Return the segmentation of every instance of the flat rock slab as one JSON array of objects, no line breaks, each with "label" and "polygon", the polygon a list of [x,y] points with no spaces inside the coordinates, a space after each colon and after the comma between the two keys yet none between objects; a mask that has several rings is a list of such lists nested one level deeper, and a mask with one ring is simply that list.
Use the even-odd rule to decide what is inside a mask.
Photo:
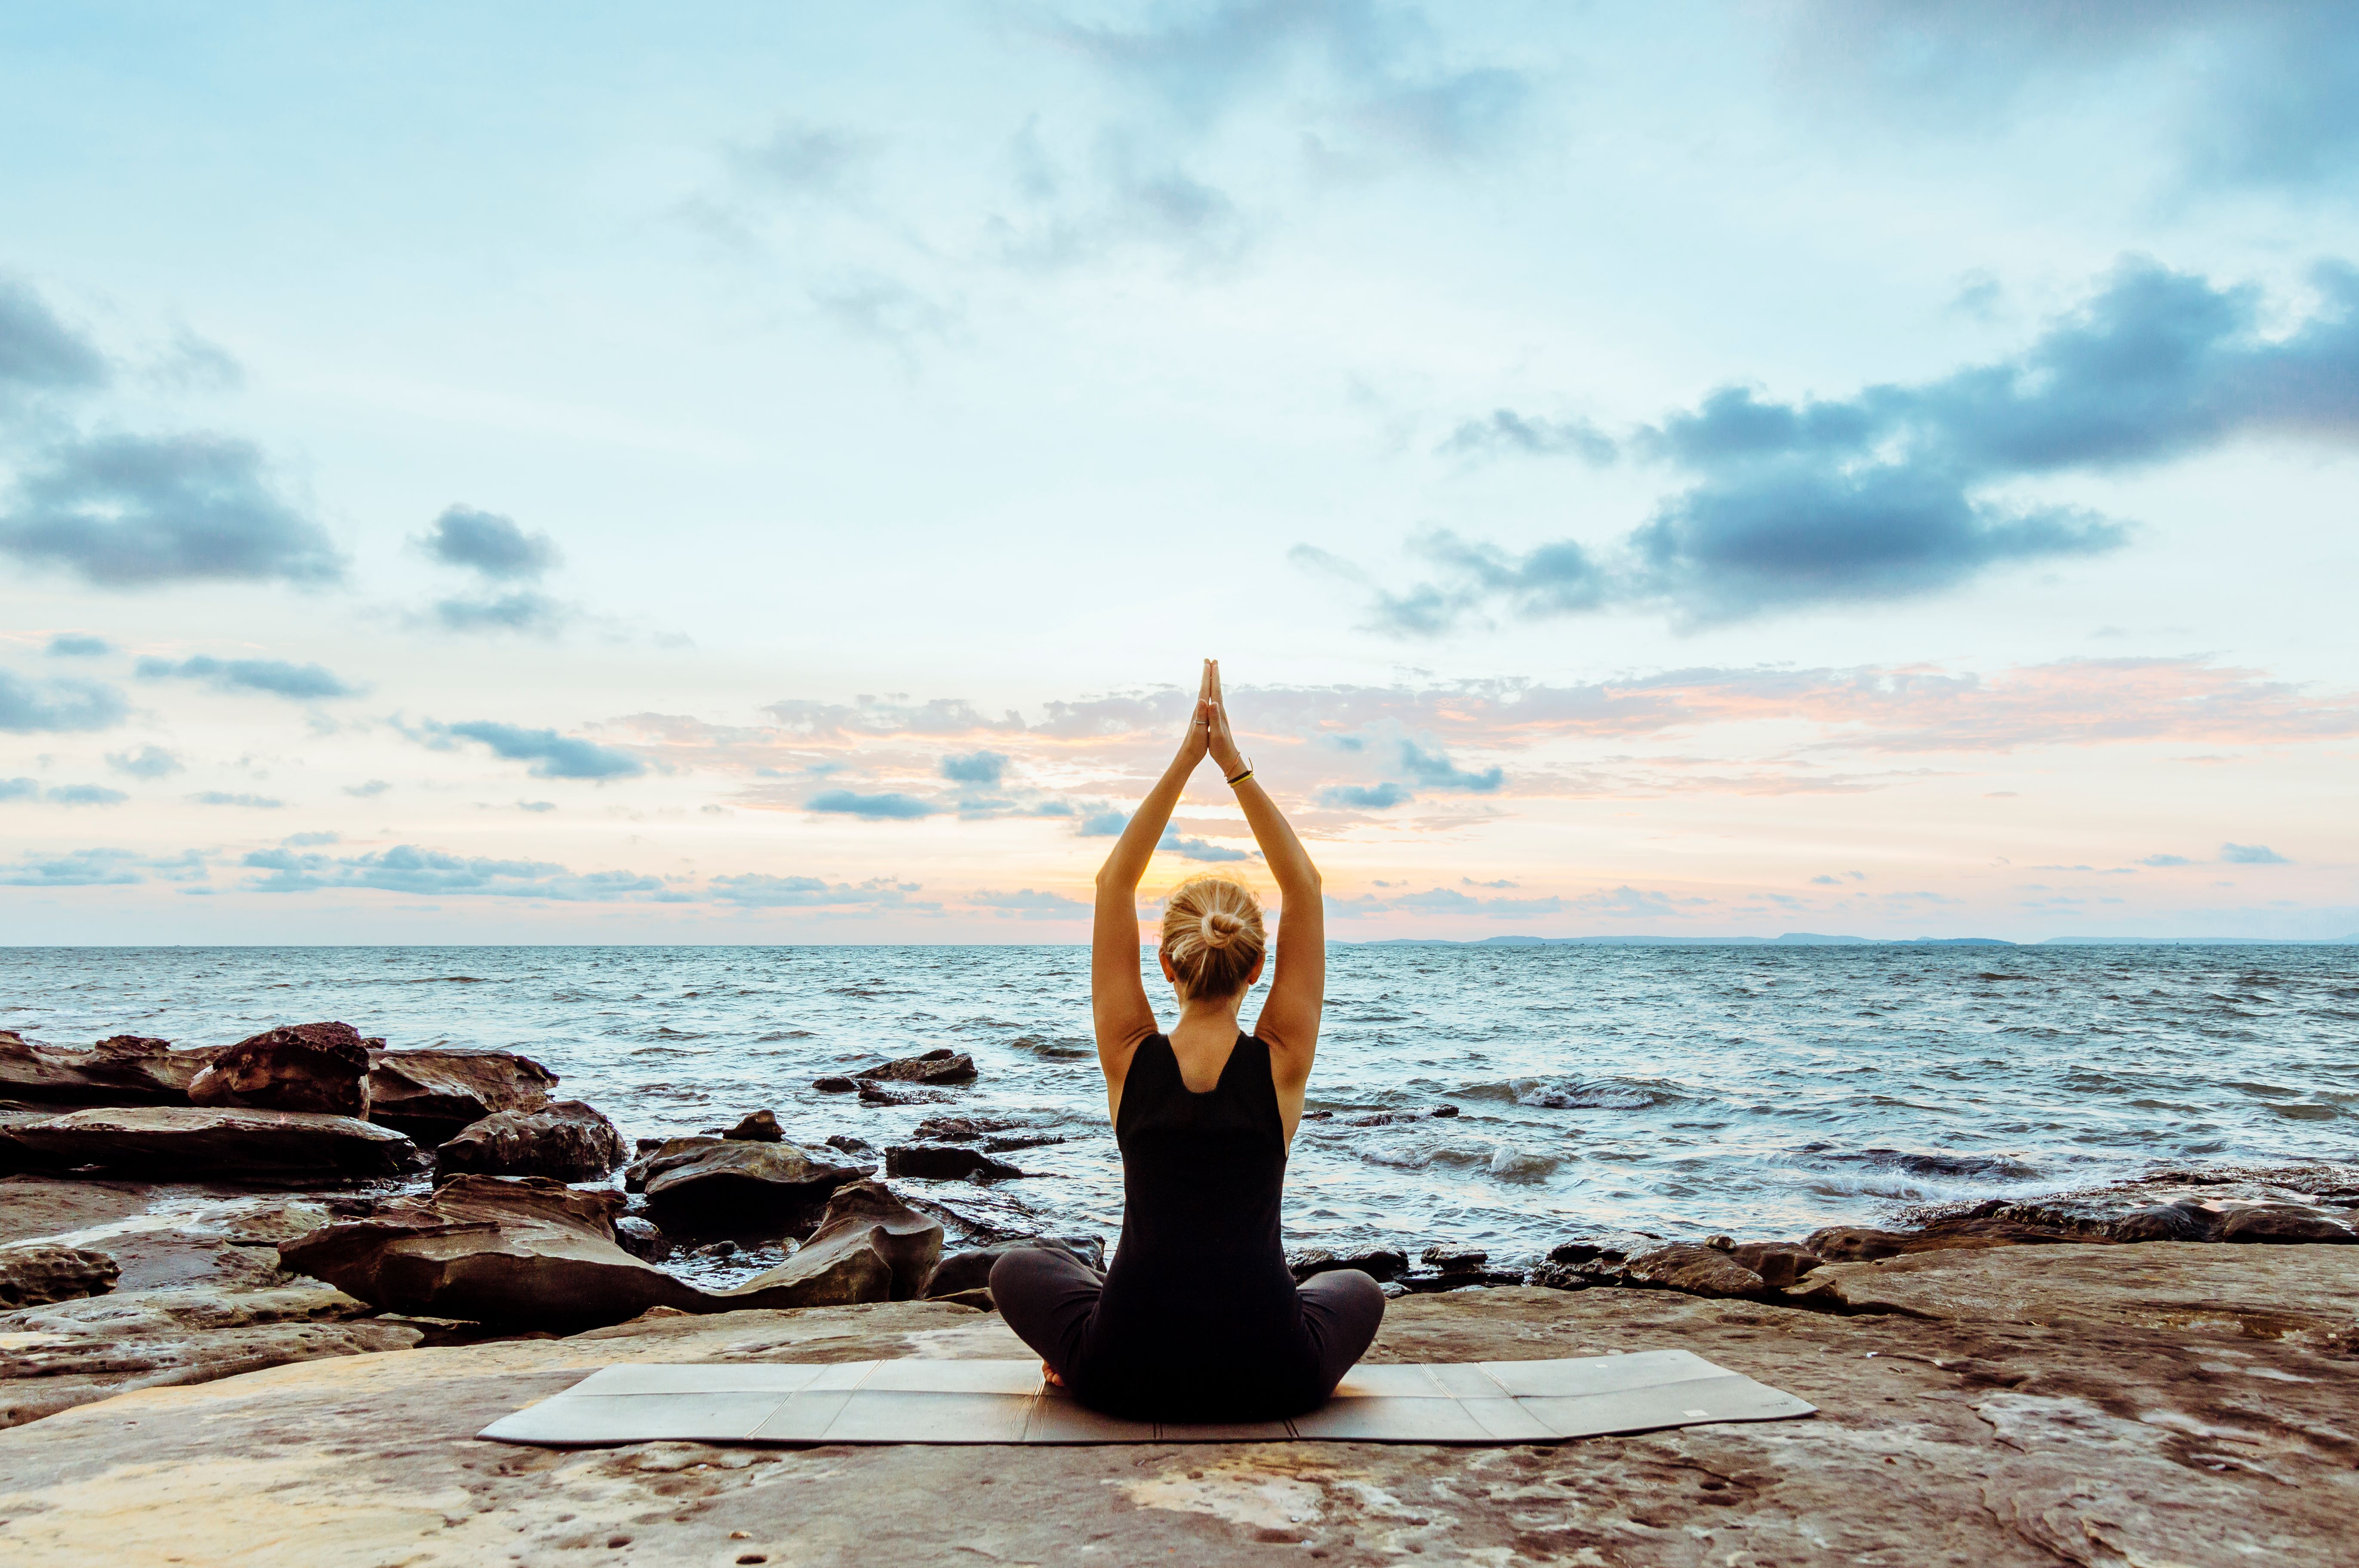
[{"label": "flat rock slab", "polygon": [[[1492,1447],[1329,1442],[1052,1446],[745,1446],[661,1442],[571,1451],[484,1444],[474,1433],[527,1400],[552,1397],[614,1362],[743,1366],[929,1357],[1005,1360],[1025,1353],[998,1317],[931,1302],[649,1319],[572,1337],[346,1357],[104,1400],[0,1433],[0,1558],[12,1567],[288,1563],[316,1568],[762,1563],[812,1568],[988,1563],[1392,1564],[1435,1563],[1611,1568],[1762,1568],[1825,1563],[1894,1568],[2049,1568],[2076,1563],[2342,1568],[2359,1507],[2359,1360],[2302,1334],[2211,1314],[2158,1327],[2084,1299],[2090,1281],[2060,1272],[2019,1319],[1832,1314],[1658,1291],[1497,1289],[1394,1301],[1368,1363],[1580,1358],[1677,1345],[1817,1404],[1818,1419]],[[2237,1248],[2245,1276],[2201,1293],[2252,1313],[2310,1288],[2277,1275],[2304,1251],[2331,1251],[2354,1271],[2333,1303],[2347,1322],[2359,1303],[2359,1249]],[[1961,1304],[2015,1274],[2026,1249],[1943,1254]],[[2090,1249],[2116,1262],[2146,1247]]]},{"label": "flat rock slab", "polygon": [[1327,1441],[1479,1444],[1545,1442],[1713,1422],[1782,1420],[1816,1413],[1808,1403],[1677,1348],[1609,1357],[1475,1364],[1375,1365],[1353,1368],[1321,1409],[1291,1419],[1233,1423],[1191,1423],[1126,1420],[1092,1411],[1043,1380],[1038,1359],[943,1362],[912,1359],[734,1368],[637,1364],[606,1368],[556,1397],[496,1422],[479,1434],[491,1441],[566,1447],[668,1440],[770,1444],[1107,1444]]}]

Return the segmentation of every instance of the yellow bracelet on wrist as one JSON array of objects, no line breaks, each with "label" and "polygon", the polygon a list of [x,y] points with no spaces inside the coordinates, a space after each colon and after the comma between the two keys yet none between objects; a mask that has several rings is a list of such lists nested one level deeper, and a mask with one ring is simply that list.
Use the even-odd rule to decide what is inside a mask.
[{"label": "yellow bracelet on wrist", "polygon": [[1234,787],[1253,777],[1255,769],[1249,763],[1244,771],[1233,777],[1227,778],[1226,782],[1231,787]]}]

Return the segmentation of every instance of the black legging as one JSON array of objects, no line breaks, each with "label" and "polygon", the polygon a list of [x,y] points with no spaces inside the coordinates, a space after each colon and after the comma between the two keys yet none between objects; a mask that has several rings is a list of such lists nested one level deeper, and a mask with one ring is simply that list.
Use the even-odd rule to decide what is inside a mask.
[{"label": "black legging", "polygon": [[[1041,1249],[1021,1249],[1003,1254],[991,1270],[990,1287],[995,1303],[1008,1326],[1067,1381],[1076,1395],[1090,1402],[1093,1386],[1114,1390],[1151,1381],[1151,1368],[1134,1364],[1155,1357],[1158,1347],[1151,1343],[1127,1346],[1121,1365],[1106,1366],[1103,1353],[1082,1377],[1084,1339],[1106,1283],[1105,1277],[1067,1253]],[[1356,1270],[1333,1270],[1317,1275],[1299,1287],[1302,1323],[1316,1358],[1313,1386],[1303,1386],[1300,1368],[1274,1362],[1263,1348],[1241,1343],[1222,1368],[1222,1379],[1234,1392],[1239,1413],[1300,1414],[1322,1401],[1371,1344],[1383,1317],[1387,1300],[1375,1279]]]}]

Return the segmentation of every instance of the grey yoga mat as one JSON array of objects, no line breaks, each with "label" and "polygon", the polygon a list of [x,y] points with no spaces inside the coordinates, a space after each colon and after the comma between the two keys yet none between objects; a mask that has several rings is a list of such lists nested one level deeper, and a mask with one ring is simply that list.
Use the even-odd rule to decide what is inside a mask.
[{"label": "grey yoga mat", "polygon": [[910,1359],[821,1364],[610,1365],[563,1392],[494,1422],[480,1437],[507,1443],[551,1446],[593,1446],[664,1440],[788,1445],[822,1444],[1095,1444],[1321,1440],[1475,1444],[1538,1442],[1713,1422],[1776,1420],[1815,1414],[1811,1404],[1675,1348],[1588,1358],[1465,1364],[1364,1364],[1354,1368],[1321,1409],[1288,1421],[1230,1424],[1138,1422],[1098,1414],[1043,1382],[1037,1361]]}]

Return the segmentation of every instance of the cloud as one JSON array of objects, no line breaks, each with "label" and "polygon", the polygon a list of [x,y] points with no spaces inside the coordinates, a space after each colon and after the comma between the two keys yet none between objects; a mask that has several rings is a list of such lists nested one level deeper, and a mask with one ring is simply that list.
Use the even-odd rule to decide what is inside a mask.
[{"label": "cloud", "polygon": [[202,791],[187,796],[190,803],[206,806],[266,809],[282,808],[286,804],[281,800],[247,793],[235,794],[218,791]]},{"label": "cloud", "polygon": [[495,581],[536,580],[559,562],[560,557],[553,541],[545,534],[527,534],[508,516],[454,503],[442,512],[417,544],[440,563],[469,569]]},{"label": "cloud", "polygon": [[1860,91],[1895,117],[1943,129],[2003,126],[2016,120],[2027,100],[2071,103],[2094,96],[2083,83],[2135,67],[2141,90],[2137,111],[2140,139],[2177,153],[2179,179],[2196,189],[2265,188],[2303,192],[2348,176],[2359,155],[2359,18],[2340,0],[2291,0],[2223,6],[2163,4],[2104,5],[1982,5],[1966,0],[1808,0],[1793,8],[1788,70],[1816,95],[1831,85]]},{"label": "cloud", "polygon": [[67,326],[34,290],[11,279],[0,278],[0,407],[16,395],[92,391],[105,385],[111,376],[107,360],[86,337]]},{"label": "cloud", "polygon": [[50,803],[70,806],[117,806],[129,798],[124,792],[94,784],[72,784],[49,788],[44,792],[44,798]]},{"label": "cloud", "polygon": [[1411,741],[1403,741],[1401,747],[1404,768],[1418,783],[1428,787],[1462,790],[1476,793],[1496,793],[1505,780],[1504,770],[1497,765],[1475,773],[1460,768],[1441,751],[1428,752]]},{"label": "cloud", "polygon": [[965,902],[974,906],[992,910],[1004,917],[1034,920],[1085,918],[1093,914],[1091,903],[1054,892],[1026,888],[1012,892],[984,890],[971,894]]},{"label": "cloud", "polygon": [[121,692],[109,685],[75,679],[55,679],[35,682],[0,669],[0,731],[18,733],[89,731],[109,728],[122,721],[128,707]]},{"label": "cloud", "polygon": [[2173,854],[2159,853],[2142,858],[2137,863],[2143,866],[2153,868],[2182,867],[2193,863],[2190,859]]},{"label": "cloud", "polygon": [[794,120],[780,123],[764,142],[730,149],[730,160],[742,176],[778,194],[798,198],[837,197],[846,194],[851,178],[870,167],[879,146],[874,138],[831,127]]},{"label": "cloud", "polygon": [[934,814],[939,808],[931,803],[904,793],[859,794],[845,788],[821,792],[805,802],[805,808],[812,812],[848,815],[873,819],[912,819]]},{"label": "cloud", "polygon": [[718,901],[747,907],[772,908],[783,907],[849,909],[887,907],[930,911],[940,907],[936,903],[913,903],[908,895],[922,891],[920,884],[879,878],[858,883],[830,883],[817,878],[748,873],[712,877],[708,883],[708,895]]},{"label": "cloud", "polygon": [[294,700],[317,700],[360,696],[365,688],[345,682],[317,663],[299,665],[280,660],[245,659],[223,660],[199,654],[176,663],[158,657],[142,657],[135,669],[140,679],[201,679],[221,691],[247,690],[270,694]]},{"label": "cloud", "polygon": [[960,783],[995,786],[1000,784],[1010,760],[1006,754],[991,751],[980,751],[970,754],[944,756],[939,769],[945,779]]},{"label": "cloud", "polygon": [[282,849],[253,851],[245,856],[241,864],[260,873],[244,883],[250,892],[300,892],[342,889],[365,889],[416,895],[472,895],[545,899],[566,902],[603,902],[663,892],[665,885],[657,878],[621,871],[576,873],[560,865],[539,861],[466,857],[405,845],[381,851],[338,858]]},{"label": "cloud", "polygon": [[51,639],[47,651],[50,655],[76,657],[104,655],[114,652],[113,644],[97,636],[79,633],[60,633]]},{"label": "cloud", "polygon": [[344,564],[320,524],[277,493],[260,451],[250,443],[205,434],[162,438],[112,435],[67,440],[49,449],[18,477],[14,498],[0,514],[0,549],[30,565],[65,569],[101,588],[137,588],[174,582],[214,580],[280,581],[307,586],[340,580]]},{"label": "cloud", "polygon": [[307,848],[336,844],[342,842],[342,835],[333,831],[310,831],[292,834],[281,839],[281,846],[290,848]]},{"label": "cloud", "polygon": [[1315,798],[1320,805],[1334,808],[1365,810],[1384,810],[1413,801],[1415,795],[1401,784],[1386,782],[1373,786],[1338,785],[1326,787],[1319,791]]},{"label": "cloud", "polygon": [[46,856],[27,852],[12,864],[0,864],[0,885],[27,887],[64,887],[139,884],[147,880],[141,871],[149,864],[148,858],[130,850],[115,849],[90,849]]},{"label": "cloud", "polygon": [[2219,859],[2225,863],[2251,865],[2279,865],[2290,863],[2287,859],[2263,845],[2243,845],[2233,843],[2223,843]]},{"label": "cloud", "polygon": [[1178,855],[1188,860],[1203,862],[1229,862],[1248,860],[1251,857],[1246,851],[1212,844],[1203,839],[1181,837],[1175,829],[1168,828],[1157,847],[1159,851]]},{"label": "cloud", "polygon": [[2082,308],[2054,321],[2020,353],[1920,384],[1870,385],[1847,399],[1778,401],[1746,386],[1726,386],[1639,433],[1635,445],[1688,481],[1614,548],[1602,552],[1569,539],[1518,552],[1438,530],[1411,543],[1437,569],[1432,579],[1374,599],[1376,625],[1402,635],[1433,635],[1488,609],[1534,620],[1625,605],[1658,606],[1694,624],[1822,604],[1897,600],[1958,587],[2002,566],[2104,554],[2126,542],[2127,525],[2072,509],[2000,496],[1998,487],[2060,473],[2115,471],[2177,460],[2246,435],[2300,437],[2349,446],[2359,439],[2359,269],[2333,262],[2312,274],[2321,307],[2287,334],[2265,336],[2257,289],[2225,287],[2133,257],[2121,263]]},{"label": "cloud", "polygon": [[380,779],[371,779],[359,785],[344,786],[343,793],[355,797],[366,799],[381,795],[391,788],[389,782]]},{"label": "cloud", "polygon": [[521,590],[482,599],[455,598],[438,601],[432,608],[432,620],[447,630],[466,633],[516,632],[547,634],[558,631],[571,616],[570,606],[538,591]]},{"label": "cloud", "polygon": [[1596,467],[1613,462],[1620,451],[1617,442],[1587,419],[1551,420],[1542,417],[1528,417],[1501,406],[1485,418],[1463,421],[1438,449],[1442,454],[1478,459],[1498,455],[1574,456]]},{"label": "cloud", "polygon": [[1105,809],[1085,813],[1076,824],[1076,836],[1087,838],[1101,837],[1119,837],[1128,825],[1131,814],[1116,809]]},{"label": "cloud", "polygon": [[182,763],[173,752],[149,743],[136,752],[126,752],[107,753],[105,760],[111,767],[128,775],[145,780],[159,779],[182,770]]},{"label": "cloud", "polygon": [[580,779],[600,781],[639,776],[647,771],[643,762],[627,752],[546,729],[536,730],[489,721],[473,721],[447,726],[428,726],[431,732],[480,741],[503,760],[532,762],[529,776],[551,779]]}]

